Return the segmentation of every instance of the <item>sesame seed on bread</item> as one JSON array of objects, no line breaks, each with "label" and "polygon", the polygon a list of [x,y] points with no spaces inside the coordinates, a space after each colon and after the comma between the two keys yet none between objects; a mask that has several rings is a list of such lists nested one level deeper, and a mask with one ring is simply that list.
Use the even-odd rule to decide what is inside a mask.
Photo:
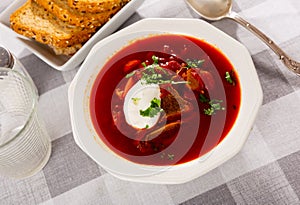
[{"label": "sesame seed on bread", "polygon": [[34,0],[36,3],[43,7],[58,18],[73,25],[83,27],[87,27],[91,28],[98,27],[107,22],[111,17],[114,14],[121,8],[121,4],[117,5],[110,10],[105,11],[96,13],[81,12],[75,9],[71,8],[68,4],[68,0]]},{"label": "sesame seed on bread", "polygon": [[117,7],[121,6],[122,7],[123,6],[131,0],[68,0],[68,5],[72,8],[84,13],[88,12],[91,13],[95,13],[113,10]]},{"label": "sesame seed on bread", "polygon": [[76,48],[80,47],[78,45],[82,44],[89,39],[91,35],[95,32],[95,29],[88,29],[71,25],[62,21],[58,19],[46,10],[35,3],[29,0],[21,7],[17,10],[10,16],[11,28],[16,32],[20,34],[35,40],[41,43],[46,44],[53,48],[57,48],[57,50],[61,50],[61,48],[71,50],[72,47]]}]

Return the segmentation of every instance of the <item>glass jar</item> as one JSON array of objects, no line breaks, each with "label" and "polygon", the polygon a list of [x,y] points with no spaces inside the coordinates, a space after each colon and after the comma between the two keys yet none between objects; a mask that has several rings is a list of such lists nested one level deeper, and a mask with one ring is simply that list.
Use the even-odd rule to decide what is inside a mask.
[{"label": "glass jar", "polygon": [[31,82],[35,89],[37,94],[38,94],[38,91],[31,77],[23,65],[9,50],[4,47],[3,48],[0,44],[0,67],[9,68],[16,71],[20,73],[29,79],[30,82],[30,84]]}]

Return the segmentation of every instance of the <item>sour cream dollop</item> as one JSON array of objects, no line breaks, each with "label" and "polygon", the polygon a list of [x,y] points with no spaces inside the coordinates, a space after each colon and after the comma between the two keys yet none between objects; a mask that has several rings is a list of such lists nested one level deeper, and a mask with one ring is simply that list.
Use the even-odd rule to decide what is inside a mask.
[{"label": "sour cream dollop", "polygon": [[157,122],[160,116],[160,113],[159,113],[153,117],[143,116],[140,113],[141,110],[146,110],[151,105],[151,101],[155,98],[160,100],[160,88],[158,85],[154,84],[147,85],[142,83],[141,81],[138,81],[128,92],[125,97],[125,101],[124,103],[123,110],[125,117],[127,123],[133,127],[140,129],[153,127]]}]

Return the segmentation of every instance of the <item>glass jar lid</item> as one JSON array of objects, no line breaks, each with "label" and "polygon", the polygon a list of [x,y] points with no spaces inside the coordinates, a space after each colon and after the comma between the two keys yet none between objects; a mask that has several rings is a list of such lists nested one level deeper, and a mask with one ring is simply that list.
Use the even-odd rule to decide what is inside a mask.
[{"label": "glass jar lid", "polygon": [[14,60],[12,54],[5,48],[0,46],[0,67],[12,68],[14,64]]}]

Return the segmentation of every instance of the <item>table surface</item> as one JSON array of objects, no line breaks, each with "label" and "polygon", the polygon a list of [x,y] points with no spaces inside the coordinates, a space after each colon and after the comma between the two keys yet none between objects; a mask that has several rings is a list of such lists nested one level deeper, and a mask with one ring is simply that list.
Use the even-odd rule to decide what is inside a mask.
[{"label": "table surface", "polygon": [[[300,78],[291,73],[283,66],[274,53],[252,34],[229,19],[211,23],[242,43],[248,48],[253,60],[263,89],[264,97],[262,106],[249,137],[242,150],[230,160],[205,175],[185,184],[173,185],[161,185],[137,183],[120,180],[112,176],[90,159],[74,142],[71,127],[67,95],[68,87],[79,67],[67,72],[60,72],[50,67],[20,45],[13,42],[0,31],[0,43],[10,49],[22,62],[32,77],[40,93],[39,103],[42,117],[46,124],[47,129],[51,137],[53,150],[50,160],[43,170],[34,176],[23,180],[16,180],[0,177],[0,204],[150,204],[281,204],[300,204],[300,106]],[[300,41],[300,1],[292,0],[237,0],[232,8],[266,33],[296,60],[300,61],[299,45]],[[141,19],[152,17],[189,18],[200,18],[181,0],[147,0],[122,27],[129,25]],[[4,10],[11,0],[0,0],[0,12]]]}]

